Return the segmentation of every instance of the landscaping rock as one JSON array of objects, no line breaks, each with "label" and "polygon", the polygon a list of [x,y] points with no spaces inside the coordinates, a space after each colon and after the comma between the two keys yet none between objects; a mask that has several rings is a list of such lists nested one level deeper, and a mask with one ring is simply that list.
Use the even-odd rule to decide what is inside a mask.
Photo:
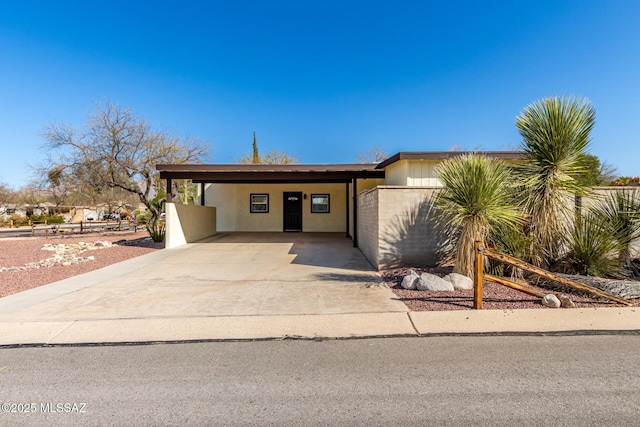
[{"label": "landscaping rock", "polygon": [[561,277],[565,277],[576,281],[599,289],[622,298],[629,299],[640,298],[640,281],[634,280],[619,280],[587,276],[573,275],[575,276],[565,275],[561,275]]},{"label": "landscaping rock", "polygon": [[574,302],[570,299],[567,297],[561,296],[557,298],[560,300],[562,309],[563,308],[574,308],[576,307]]},{"label": "landscaping rock", "polygon": [[551,308],[559,308],[561,305],[561,301],[553,294],[548,294],[543,297],[541,303],[545,306]]},{"label": "landscaping rock", "polygon": [[466,290],[473,289],[473,280],[470,278],[461,274],[455,273],[451,273],[442,278],[445,280],[452,283],[454,289],[461,289]]},{"label": "landscaping rock", "polygon": [[420,277],[421,281],[418,283],[416,283],[417,289],[421,290],[438,291],[453,291],[454,288],[452,283],[436,275],[428,273],[423,273]]},{"label": "landscaping rock", "polygon": [[82,257],[83,252],[109,248],[113,246],[117,246],[108,241],[97,241],[93,243],[80,242],[77,244],[51,244],[47,243],[42,245],[41,249],[46,251],[55,252],[52,256],[36,263],[32,262],[23,266],[1,267],[0,272],[12,272],[45,267],[50,267],[58,265],[65,266],[69,266],[78,264],[82,262],[92,261],[96,260],[94,256]]},{"label": "landscaping rock", "polygon": [[416,282],[419,278],[419,277],[413,270],[409,270],[408,272],[409,274],[404,277],[401,286],[405,289],[411,290],[416,289]]}]

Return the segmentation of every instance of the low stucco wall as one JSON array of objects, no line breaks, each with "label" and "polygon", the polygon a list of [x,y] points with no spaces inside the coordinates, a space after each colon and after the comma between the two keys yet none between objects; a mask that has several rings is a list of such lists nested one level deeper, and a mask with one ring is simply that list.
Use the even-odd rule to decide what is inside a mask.
[{"label": "low stucco wall", "polygon": [[[435,265],[450,248],[446,230],[439,230],[433,210],[433,197],[440,187],[379,186],[371,190],[364,191],[358,195],[358,231],[359,247],[365,256],[375,268],[380,269],[402,266],[416,266]],[[627,188],[613,187],[602,188],[594,188],[594,196],[582,198],[581,202],[583,212],[590,206],[616,191],[633,191]],[[632,256],[640,256],[640,239],[631,244]],[[573,196],[567,199],[567,205],[572,212],[576,210],[576,200]]]},{"label": "low stucco wall", "polygon": [[363,254],[376,269],[378,268],[379,252],[378,201],[378,192],[375,188],[370,190],[366,190],[358,194],[358,247]]},{"label": "low stucco wall", "polygon": [[437,263],[447,243],[447,236],[436,226],[432,211],[432,197],[437,189],[433,187],[406,187],[380,186],[358,195],[358,226],[359,246],[364,255],[376,269],[391,268],[401,266],[420,266],[433,265]]},{"label": "low stucco wall", "polygon": [[216,209],[215,207],[166,203],[165,207],[166,217],[166,226],[165,247],[170,248],[182,245],[202,239],[216,234]]}]

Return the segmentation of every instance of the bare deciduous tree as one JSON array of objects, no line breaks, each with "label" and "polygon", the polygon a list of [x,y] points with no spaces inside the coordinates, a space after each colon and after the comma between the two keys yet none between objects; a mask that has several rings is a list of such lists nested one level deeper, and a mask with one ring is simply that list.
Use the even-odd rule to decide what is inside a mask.
[{"label": "bare deciduous tree", "polygon": [[118,189],[135,195],[151,214],[151,218],[147,226],[150,231],[155,230],[160,211],[157,203],[153,203],[153,199],[159,189],[156,165],[166,163],[175,164],[201,161],[208,150],[208,145],[196,139],[186,139],[171,135],[166,132],[153,129],[149,123],[136,115],[128,108],[121,107],[107,101],[99,105],[89,114],[86,124],[79,130],[70,125],[51,123],[43,131],[49,156],[44,166],[49,172],[54,170],[74,177],[76,184],[87,193],[102,193],[109,188]]},{"label": "bare deciduous tree", "polygon": [[252,153],[243,155],[238,161],[238,163],[243,164],[281,164],[285,165],[290,164],[299,164],[299,159],[277,149],[272,149],[263,155],[259,154],[255,131],[253,137],[253,146]]},{"label": "bare deciduous tree", "polygon": [[360,152],[356,154],[355,161],[357,163],[364,163],[362,164],[371,163],[380,163],[388,158],[387,154],[380,146],[376,145],[368,149]]},{"label": "bare deciduous tree", "polygon": [[0,215],[5,214],[10,205],[14,204],[15,202],[16,195],[9,185],[3,182],[0,182]]}]

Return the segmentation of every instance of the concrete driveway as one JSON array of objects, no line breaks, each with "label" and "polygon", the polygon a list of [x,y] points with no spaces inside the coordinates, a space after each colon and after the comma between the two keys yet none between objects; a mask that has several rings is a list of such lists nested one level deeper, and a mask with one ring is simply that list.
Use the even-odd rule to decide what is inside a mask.
[{"label": "concrete driveway", "polygon": [[[352,323],[361,321],[364,335],[372,333],[366,315],[376,314],[377,323],[384,323],[385,315],[401,316],[407,324],[407,308],[381,283],[381,279],[362,255],[343,234],[311,233],[229,233],[215,236],[196,243],[159,251],[59,282],[0,299],[0,320],[8,330],[8,325],[29,325],[33,329],[43,328],[43,340],[53,341],[84,325],[75,340],[79,342],[115,341],[133,341],[151,339],[206,339],[228,337],[219,329],[229,324],[220,320],[233,318],[236,324],[241,318],[247,329],[265,327],[265,321],[281,322],[278,337],[296,333],[296,328],[286,328],[297,318],[314,323],[313,316],[339,316],[331,319],[337,326],[344,325],[346,335],[358,335],[358,327]],[[411,328],[389,331],[379,324],[377,335],[414,332]],[[105,334],[95,328],[111,328],[109,333],[120,338],[96,339],[96,335]],[[164,328],[163,334],[150,334],[143,331]],[[258,338],[263,335],[247,333],[246,337]],[[173,328],[174,334],[166,334],[167,327]]]}]

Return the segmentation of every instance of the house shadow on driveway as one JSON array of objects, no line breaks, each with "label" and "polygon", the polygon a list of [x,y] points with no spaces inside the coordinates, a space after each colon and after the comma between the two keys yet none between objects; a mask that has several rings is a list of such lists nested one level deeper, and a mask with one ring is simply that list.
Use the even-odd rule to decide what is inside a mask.
[{"label": "house shadow on driveway", "polygon": [[352,240],[346,237],[344,233],[296,233],[274,232],[232,232],[223,233],[202,240],[196,243],[236,244],[243,249],[251,248],[266,251],[280,249],[284,245],[289,245],[288,254],[292,255],[291,264],[369,272],[375,271],[358,248],[354,248]]}]

